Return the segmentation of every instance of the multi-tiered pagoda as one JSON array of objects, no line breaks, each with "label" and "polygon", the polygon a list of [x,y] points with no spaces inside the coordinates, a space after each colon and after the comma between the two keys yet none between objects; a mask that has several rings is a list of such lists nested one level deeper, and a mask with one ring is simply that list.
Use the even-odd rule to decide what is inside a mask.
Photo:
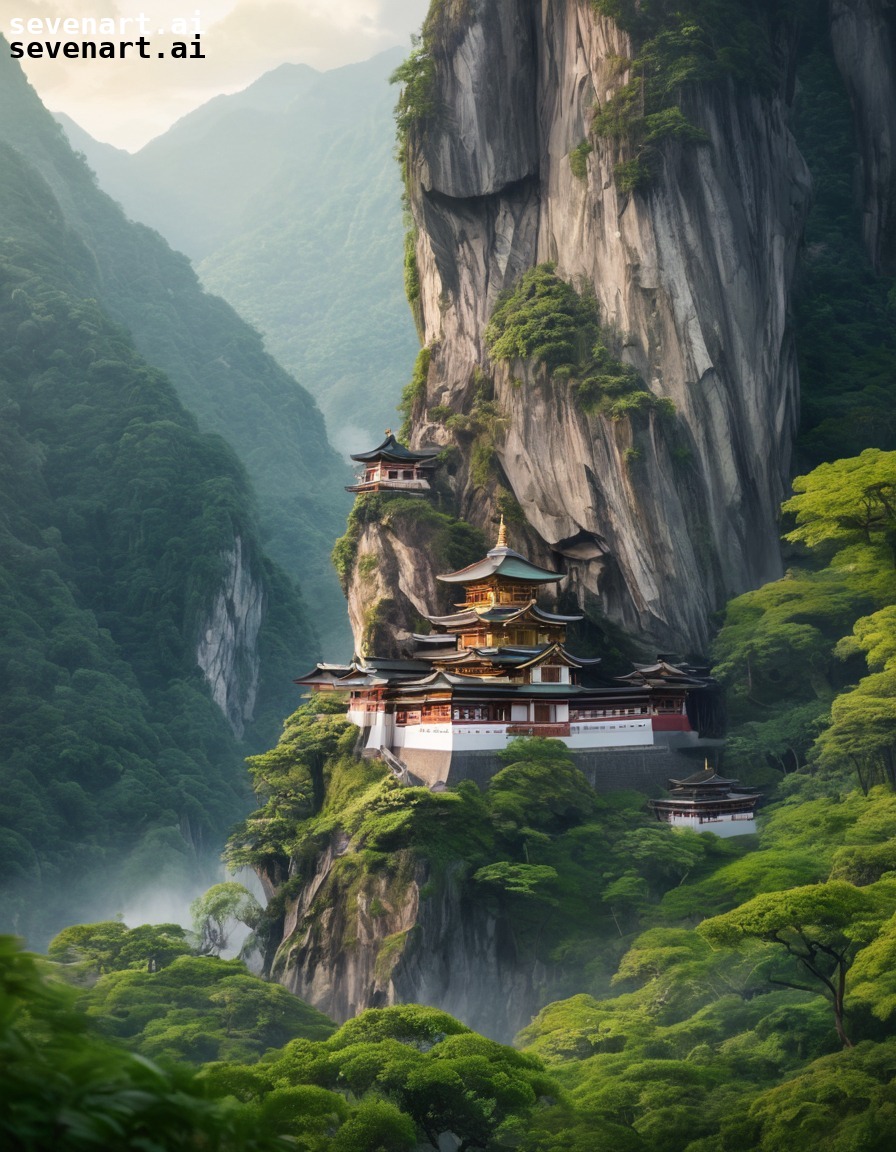
[{"label": "multi-tiered pagoda", "polygon": [[556,614],[537,603],[540,590],[561,580],[563,574],[537,566],[509,547],[503,521],[496,545],[481,561],[437,578],[462,592],[454,614],[427,616],[433,632],[415,635],[416,650],[410,659],[357,658],[350,665],[321,665],[296,683],[319,690],[335,690],[348,694],[348,716],[363,731],[366,754],[390,753],[428,784],[471,776],[483,779],[501,766],[495,756],[514,736],[548,736],[560,739],[576,754],[600,753],[600,763],[583,764],[592,776],[613,764],[618,784],[638,787],[664,779],[681,751],[695,752],[701,743],[692,700],[712,688],[705,674],[661,660],[652,665],[636,666],[631,674],[618,680],[600,680],[598,660],[576,655],[566,647],[567,628],[583,616]]}]

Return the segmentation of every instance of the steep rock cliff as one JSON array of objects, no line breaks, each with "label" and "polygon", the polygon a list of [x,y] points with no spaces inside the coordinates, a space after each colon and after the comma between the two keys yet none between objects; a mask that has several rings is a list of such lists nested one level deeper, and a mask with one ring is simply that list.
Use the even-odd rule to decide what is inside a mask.
[{"label": "steep rock cliff", "polygon": [[365,873],[346,837],[339,833],[317,859],[313,875],[297,896],[286,902],[282,939],[272,969],[277,979],[298,996],[341,1022],[368,1008],[400,1003],[420,1003],[439,1007],[496,1039],[508,1042],[551,995],[536,986],[542,965],[520,965],[509,926],[464,897],[457,870],[434,878],[429,865],[409,851],[396,854],[388,874]]},{"label": "steep rock cliff", "polygon": [[264,615],[265,596],[262,583],[253,576],[242,538],[237,535],[232,550],[222,555],[225,571],[221,584],[200,625],[196,656],[198,664],[211,690],[213,698],[238,738],[242,737],[246,724],[253,719],[259,683],[260,663],[258,638]]},{"label": "steep rock cliff", "polygon": [[[430,23],[435,112],[410,130],[407,154],[424,341],[432,350],[426,389],[413,408],[413,442],[460,443],[464,440],[432,412],[472,413],[483,374],[491,381],[500,419],[487,480],[464,460],[452,482],[459,515],[487,529],[502,497],[521,509],[530,528],[518,530],[515,543],[569,571],[569,584],[586,610],[667,648],[700,649],[708,639],[708,618],[729,596],[780,575],[776,513],[786,487],[799,387],[787,311],[789,285],[809,192],[809,177],[788,130],[785,99],[721,80],[688,101],[687,117],[706,136],[703,144],[664,141],[650,187],[628,192],[617,177],[619,145],[591,133],[592,115],[630,78],[624,62],[635,53],[630,38],[585,0],[466,0],[440,5]],[[635,368],[655,396],[673,401],[676,415],[665,425],[653,416],[613,420],[581,409],[536,363],[490,363],[484,333],[497,299],[526,269],[550,260],[563,280],[594,290],[603,323],[616,334],[620,357]],[[569,154],[587,139],[584,178],[573,171]]]},{"label": "steep rock cliff", "polygon": [[399,656],[413,648],[411,633],[416,621],[422,623],[423,612],[433,612],[442,604],[443,594],[434,579],[431,566],[418,564],[420,548],[419,535],[405,526],[391,523],[387,525],[365,525],[358,542],[358,562],[353,566],[347,593],[349,616],[357,652],[361,655]]},{"label": "steep rock cliff", "polygon": [[831,35],[835,56],[853,106],[860,152],[864,240],[874,266],[879,270],[896,271],[896,82],[896,9],[890,0],[831,0]]},{"label": "steep rock cliff", "polygon": [[450,612],[455,595],[436,580],[434,574],[459,568],[479,558],[486,549],[486,538],[478,531],[435,508],[436,496],[424,499],[384,494],[360,496],[350,517],[346,535],[339,541],[334,554],[346,595],[356,654],[395,657],[409,654],[414,650],[413,630],[429,631],[426,613]]}]

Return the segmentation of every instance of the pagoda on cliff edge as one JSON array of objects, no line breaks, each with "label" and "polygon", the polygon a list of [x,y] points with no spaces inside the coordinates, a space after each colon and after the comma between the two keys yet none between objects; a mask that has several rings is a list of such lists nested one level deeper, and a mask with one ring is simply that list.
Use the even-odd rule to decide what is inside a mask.
[{"label": "pagoda on cliff edge", "polygon": [[350,665],[321,664],[295,683],[308,688],[347,693],[349,718],[362,730],[365,755],[391,754],[428,785],[466,776],[486,778],[501,766],[495,754],[516,736],[558,737],[575,753],[613,755],[617,773],[629,774],[620,786],[635,787],[665,779],[677,759],[654,755],[663,751],[696,751],[701,739],[688,715],[691,696],[711,689],[712,682],[695,671],[665,662],[637,667],[629,677],[601,682],[596,669],[601,661],[575,655],[566,648],[566,627],[584,618],[580,615],[559,615],[538,605],[538,590],[562,580],[562,573],[539,567],[508,546],[503,520],[496,545],[483,559],[463,569],[438,576],[439,581],[462,590],[453,615],[427,615],[433,633],[413,635],[417,650],[409,659],[356,658]]},{"label": "pagoda on cliff edge", "polygon": [[428,474],[434,466],[434,458],[442,450],[437,447],[414,451],[399,443],[391,431],[387,429],[386,437],[380,445],[370,451],[352,455],[351,459],[363,465],[365,470],[357,477],[355,485],[347,486],[346,491],[357,493],[391,491],[414,495],[423,495],[430,490]]}]

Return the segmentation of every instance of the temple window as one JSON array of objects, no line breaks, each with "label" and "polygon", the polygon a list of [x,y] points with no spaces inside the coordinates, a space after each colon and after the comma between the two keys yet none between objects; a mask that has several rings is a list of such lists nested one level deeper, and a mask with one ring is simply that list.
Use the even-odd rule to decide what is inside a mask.
[{"label": "temple window", "polygon": [[484,721],[488,720],[488,708],[483,706],[463,706],[453,708],[453,719],[463,721]]}]

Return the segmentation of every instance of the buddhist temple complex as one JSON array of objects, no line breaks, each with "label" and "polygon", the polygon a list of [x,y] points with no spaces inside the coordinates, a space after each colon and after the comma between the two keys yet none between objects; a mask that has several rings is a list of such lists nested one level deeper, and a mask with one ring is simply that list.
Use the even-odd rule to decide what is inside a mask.
[{"label": "buddhist temple complex", "polygon": [[721,778],[707,765],[704,770],[684,779],[669,779],[669,797],[650,801],[649,805],[659,820],[680,827],[692,828],[697,831],[710,831],[722,837],[747,834],[756,831],[755,811],[761,796],[753,790],[740,786],[738,780]]},{"label": "buddhist temple complex", "polygon": [[387,430],[386,437],[379,446],[367,452],[352,455],[351,459],[363,465],[365,470],[357,477],[355,485],[347,486],[347,491],[356,493],[369,492],[396,491],[411,495],[424,494],[430,490],[428,475],[434,465],[434,459],[441,449],[435,448],[413,451],[398,442],[391,430]]},{"label": "buddhist temple complex", "polygon": [[584,617],[551,612],[538,603],[539,591],[560,581],[563,574],[538,566],[509,547],[503,520],[496,544],[479,562],[437,578],[457,592],[456,611],[448,615],[426,615],[432,631],[414,635],[415,650],[408,659],[381,659],[372,654],[345,665],[321,664],[295,683],[311,689],[346,693],[349,718],[358,726],[365,755],[388,755],[428,785],[468,778],[486,780],[502,766],[496,754],[517,736],[541,736],[562,739],[595,786],[657,788],[676,768],[691,771],[715,740],[705,719],[714,711],[707,698],[718,699],[714,684],[703,671],[662,660],[650,665],[637,665],[621,679],[601,676],[600,660],[577,655],[566,646],[567,629]]}]

